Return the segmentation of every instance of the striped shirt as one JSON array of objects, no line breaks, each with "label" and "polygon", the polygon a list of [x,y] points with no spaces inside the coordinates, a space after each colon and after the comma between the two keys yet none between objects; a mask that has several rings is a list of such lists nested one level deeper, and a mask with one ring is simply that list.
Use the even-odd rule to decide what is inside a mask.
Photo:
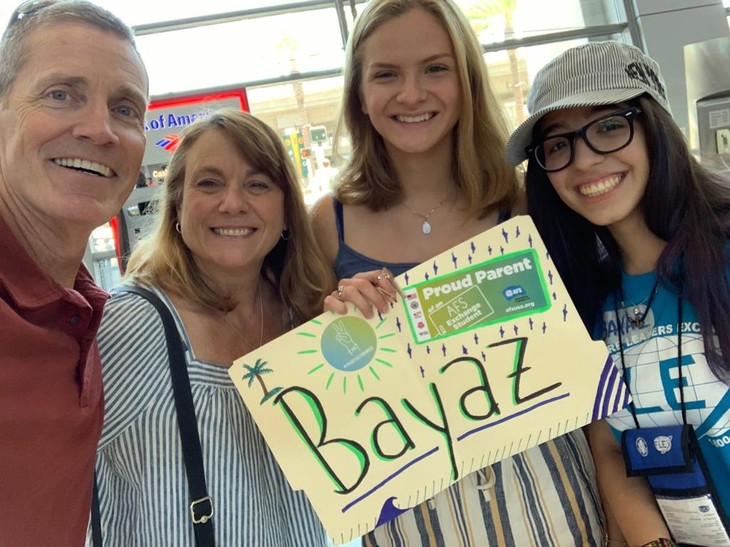
[{"label": "striped shirt", "polygon": [[[136,295],[125,293],[116,296],[108,303],[98,338],[102,361],[106,410],[97,463],[104,545],[131,547],[193,547],[195,543],[188,507],[190,503],[169,371],[166,343],[160,316],[150,303]],[[310,546],[327,546],[326,534],[304,494],[291,489],[236,390],[225,367],[197,360],[193,354],[183,325],[173,305],[162,291],[155,290],[172,312],[186,348],[186,358],[199,431],[208,488],[214,504],[216,545],[265,547]]]},{"label": "striped shirt", "polygon": [[363,538],[364,547],[441,547],[534,546],[539,547],[598,546],[603,544],[603,519],[595,478],[595,471],[586,438],[581,430],[577,430],[472,474],[438,494],[432,499],[378,528]]}]

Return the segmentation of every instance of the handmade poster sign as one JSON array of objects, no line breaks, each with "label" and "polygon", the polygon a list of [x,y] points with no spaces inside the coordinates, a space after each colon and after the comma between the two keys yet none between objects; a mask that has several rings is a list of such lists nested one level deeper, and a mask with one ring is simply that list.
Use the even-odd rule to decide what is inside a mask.
[{"label": "handmade poster sign", "polygon": [[237,387],[293,488],[305,491],[332,539],[339,544],[361,535],[431,497],[472,472],[617,411],[628,403],[628,393],[602,342],[591,341],[529,217],[517,217],[424,263],[396,279],[404,294],[388,314],[367,321],[354,308],[349,315],[324,314],[236,361],[229,371]]}]

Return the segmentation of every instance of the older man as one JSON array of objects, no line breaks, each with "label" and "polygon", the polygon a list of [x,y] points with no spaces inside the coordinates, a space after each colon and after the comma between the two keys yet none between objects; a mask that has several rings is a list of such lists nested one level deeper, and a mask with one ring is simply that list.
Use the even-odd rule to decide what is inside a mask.
[{"label": "older man", "polygon": [[104,413],[99,358],[95,337],[107,295],[97,287],[81,262],[90,232],[116,214],[136,182],[144,150],[144,117],[148,94],[148,77],[130,30],[115,16],[93,4],[77,0],[37,1],[23,3],[14,13],[0,42],[0,545],[25,546],[76,546],[84,543],[92,493],[94,457]]}]

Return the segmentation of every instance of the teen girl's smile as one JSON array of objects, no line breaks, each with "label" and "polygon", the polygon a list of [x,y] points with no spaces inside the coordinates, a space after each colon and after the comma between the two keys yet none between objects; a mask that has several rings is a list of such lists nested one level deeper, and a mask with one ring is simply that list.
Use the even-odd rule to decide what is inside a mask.
[{"label": "teen girl's smile", "polygon": [[[572,209],[594,224],[612,228],[625,223],[643,219],[640,204],[646,189],[650,170],[648,152],[641,122],[634,121],[637,113],[632,114],[630,118],[614,114],[627,111],[616,105],[609,105],[605,107],[581,107],[560,110],[546,114],[541,122],[544,145],[541,160],[552,172],[547,173],[549,180],[562,200]],[[605,142],[612,138],[620,139],[615,145]],[[601,152],[596,150],[611,149],[621,147],[613,152]]]},{"label": "teen girl's smile", "polygon": [[382,137],[390,153],[422,154],[431,153],[438,148],[450,154],[452,133],[461,113],[461,90],[453,47],[449,35],[434,16],[417,7],[380,25],[364,42],[360,92],[362,108],[376,130]]},{"label": "teen girl's smile", "polygon": [[588,198],[597,198],[610,192],[623,181],[626,172],[625,171],[621,173],[611,174],[605,177],[601,176],[598,180],[586,182],[577,186],[577,190],[584,196]]},{"label": "teen girl's smile", "polygon": [[403,123],[417,123],[427,121],[437,114],[432,112],[421,115],[417,116],[395,116],[396,120]]}]

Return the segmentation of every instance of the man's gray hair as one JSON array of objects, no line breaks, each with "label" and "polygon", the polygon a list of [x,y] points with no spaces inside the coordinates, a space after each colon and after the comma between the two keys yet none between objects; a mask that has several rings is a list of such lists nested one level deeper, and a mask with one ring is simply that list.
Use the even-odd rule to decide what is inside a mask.
[{"label": "man's gray hair", "polygon": [[34,31],[44,25],[60,23],[81,23],[104,31],[111,32],[120,38],[130,43],[140,58],[140,63],[144,66],[136,46],[134,34],[131,28],[111,12],[86,0],[31,0],[21,3],[13,13],[0,41],[0,98],[4,98],[11,88],[19,72],[23,67],[28,57],[28,40]]}]

